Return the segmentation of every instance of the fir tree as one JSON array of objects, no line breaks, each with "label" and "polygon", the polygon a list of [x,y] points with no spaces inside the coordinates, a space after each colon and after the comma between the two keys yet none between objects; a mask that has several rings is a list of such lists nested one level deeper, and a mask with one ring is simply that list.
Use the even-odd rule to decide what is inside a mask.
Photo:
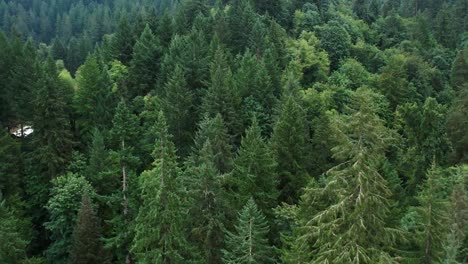
[{"label": "fir tree", "polygon": [[257,207],[253,199],[251,197],[239,213],[238,222],[235,227],[235,233],[227,232],[226,237],[226,248],[223,252],[223,259],[224,263],[234,264],[245,263],[275,263],[274,257],[274,249],[268,243],[267,237],[269,230],[268,224],[262,213]]},{"label": "fir tree", "polygon": [[245,137],[242,138],[241,145],[238,151],[237,156],[234,161],[234,168],[229,177],[235,191],[232,195],[234,208],[241,208],[251,197],[256,200],[259,208],[263,213],[271,216],[271,209],[276,207],[278,195],[277,187],[278,181],[276,169],[276,162],[269,146],[262,137],[259,125],[254,117],[251,127],[247,131]]},{"label": "fir tree", "polygon": [[242,126],[239,113],[240,105],[240,99],[239,95],[234,87],[234,84],[231,71],[227,61],[227,59],[222,48],[218,48],[215,54],[214,59],[211,65],[211,82],[203,98],[202,108],[202,113],[207,116],[212,118],[220,113],[226,125],[234,143],[238,139],[241,133]]},{"label": "fir tree", "polygon": [[72,243],[70,255],[70,263],[75,264],[84,264],[103,263],[105,259],[102,242],[100,240],[100,230],[99,219],[95,214],[90,198],[84,195],[81,202],[81,207],[78,213],[77,219],[72,239]]},{"label": "fir tree", "polygon": [[304,111],[293,96],[286,96],[280,108],[280,114],[273,131],[272,140],[272,147],[278,166],[279,184],[280,194],[279,201],[290,203],[294,203],[298,200],[301,189],[306,184],[308,176],[306,170],[306,144],[308,143],[307,124]]},{"label": "fir tree", "polygon": [[133,241],[132,251],[136,256],[139,263],[182,263],[187,258],[188,246],[182,225],[183,221],[184,210],[181,189],[179,182],[180,170],[178,167],[175,147],[171,140],[163,113],[160,111],[155,130],[157,134],[156,146],[153,153],[154,161],[154,168],[144,172],[140,175],[139,181],[140,185],[142,204],[135,222],[135,237]]},{"label": "fir tree", "polygon": [[192,137],[190,132],[194,130],[194,121],[191,115],[195,110],[193,102],[194,97],[190,90],[188,89],[183,70],[178,66],[176,66],[175,70],[165,87],[165,94],[164,107],[168,122],[171,134],[174,136],[174,142],[180,153],[183,154],[187,153],[187,146],[191,143]]},{"label": "fir tree", "polygon": [[192,205],[190,211],[192,226],[192,235],[194,240],[199,247],[204,257],[204,263],[221,263],[221,250],[224,244],[224,235],[223,231],[224,227],[226,203],[225,198],[224,191],[221,186],[222,182],[222,178],[214,163],[215,157],[209,138],[205,143],[198,156],[197,162],[193,166],[188,168],[185,173],[187,177],[193,178],[193,198],[191,202]]},{"label": "fir tree", "polygon": [[20,185],[21,173],[21,160],[19,144],[16,143],[9,133],[3,129],[0,129],[0,198],[7,199],[17,194],[19,190]]},{"label": "fir tree", "polygon": [[89,55],[83,65],[78,70],[76,78],[78,87],[77,88],[75,96],[75,106],[76,110],[79,115],[78,122],[82,135],[86,137],[89,137],[94,127],[102,129],[108,128],[112,116],[108,115],[110,111],[106,109],[111,105],[108,104],[111,94],[110,85],[95,56]]},{"label": "fir tree", "polygon": [[318,241],[314,246],[311,262],[316,263],[328,262],[333,263],[397,263],[390,253],[398,231],[391,229],[386,223],[391,201],[387,198],[392,194],[386,181],[380,174],[376,165],[379,159],[383,157],[384,153],[392,138],[392,133],[377,116],[375,106],[370,99],[375,95],[367,89],[358,89],[353,98],[348,114],[334,119],[332,125],[338,145],[333,148],[334,156],[341,164],[331,169],[323,187],[315,186],[306,189],[305,195],[311,196],[303,206],[316,206],[317,213],[308,216],[302,227],[304,234],[299,239],[310,241]]},{"label": "fir tree", "polygon": [[138,95],[143,96],[155,88],[155,85],[159,75],[160,69],[161,52],[158,39],[154,35],[148,24],[146,26],[139,39],[134,46],[133,51],[132,59],[130,63],[129,74],[129,80],[131,88],[130,95],[133,97]]},{"label": "fir tree", "polygon": [[0,263],[20,263],[26,256],[26,249],[29,243],[25,238],[20,229],[18,225],[18,219],[11,211],[7,206],[5,202],[0,195],[0,238],[2,242],[0,244]]}]

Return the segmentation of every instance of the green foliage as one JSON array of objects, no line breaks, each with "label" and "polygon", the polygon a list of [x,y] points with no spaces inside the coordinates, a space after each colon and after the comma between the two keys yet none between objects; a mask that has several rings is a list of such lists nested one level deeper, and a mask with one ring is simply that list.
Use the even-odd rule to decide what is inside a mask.
[{"label": "green foliage", "polygon": [[83,195],[90,197],[94,196],[94,191],[91,185],[83,177],[73,174],[66,174],[53,180],[52,184],[51,195],[46,207],[50,216],[49,221],[44,224],[47,230],[51,231],[51,240],[53,241],[47,252],[47,257],[50,262],[57,263],[68,263],[70,249],[72,245],[72,232],[77,220],[77,215],[80,208],[80,203]]},{"label": "green foliage", "polygon": [[347,31],[336,21],[331,21],[326,24],[320,28],[319,32],[320,44],[323,49],[327,52],[330,58],[330,63],[331,69],[337,69],[341,61],[349,56],[351,45],[351,40],[349,35]]},{"label": "green foliage", "polygon": [[81,203],[81,207],[78,213],[75,229],[74,228],[72,239],[72,245],[70,251],[70,263],[75,264],[98,263],[103,263],[105,258],[102,242],[100,241],[99,220],[95,214],[90,198],[85,195],[84,194]]},{"label": "green foliage", "polygon": [[140,37],[133,48],[133,53],[129,68],[130,96],[135,97],[133,96],[139,95],[143,96],[155,88],[155,85],[158,78],[160,69],[161,51],[159,41],[150,28],[148,24],[147,24]]},{"label": "green foliage", "polygon": [[18,192],[21,176],[21,161],[19,144],[4,130],[0,130],[0,197],[6,199],[7,199],[14,195]]},{"label": "green foliage", "polygon": [[257,207],[255,202],[251,197],[247,202],[241,211],[239,212],[238,221],[235,227],[235,233],[227,232],[226,235],[226,248],[223,252],[223,259],[224,263],[275,263],[273,247],[268,245],[267,235],[269,231],[269,226],[262,213]]},{"label": "green foliage", "polygon": [[376,114],[376,107],[371,98],[375,96],[370,90],[361,88],[355,92],[347,115],[335,116],[332,122],[333,132],[338,144],[333,149],[334,157],[341,163],[327,172],[327,177],[323,186],[313,185],[305,190],[304,199],[302,206],[310,206],[315,209],[316,213],[307,215],[301,227],[303,235],[298,238],[307,241],[318,241],[312,247],[313,253],[311,257],[312,262],[318,262],[329,261],[335,263],[397,263],[391,254],[398,231],[391,229],[386,222],[391,202],[389,198],[391,194],[386,181],[376,167],[378,160],[383,157],[385,150],[391,142],[394,133],[384,126],[384,122]]},{"label": "green foliage", "polygon": [[277,206],[278,190],[277,192],[278,178],[276,168],[277,164],[269,145],[266,143],[261,134],[261,130],[256,119],[254,117],[251,127],[246,131],[246,135],[242,139],[241,144],[234,162],[234,168],[229,177],[235,193],[231,194],[234,208],[241,208],[251,198],[256,200],[259,208],[264,214],[271,215],[271,209]]},{"label": "green foliage", "polygon": [[[139,181],[142,203],[135,221],[135,237],[133,241],[132,251],[136,256],[139,263],[180,263],[187,259],[187,254],[189,250],[182,224],[184,212],[183,202],[179,176],[181,171],[178,167],[174,144],[171,141],[164,115],[161,111],[158,116],[158,121],[155,125],[155,130],[157,133],[157,139],[155,143],[153,169],[146,171],[140,175]],[[153,220],[158,218],[158,222]]]},{"label": "green foliage", "polygon": [[5,263],[21,263],[21,259],[22,260],[26,258],[26,249],[29,243],[26,237],[25,237],[18,224],[18,219],[6,205],[4,200],[0,200],[0,238],[2,242],[0,245],[0,262]]},{"label": "green foliage", "polygon": [[301,105],[291,96],[286,96],[281,104],[279,117],[272,134],[272,149],[278,165],[279,185],[280,194],[279,201],[283,202],[292,203],[296,202],[299,198],[301,190],[307,181],[308,177],[306,170],[306,146],[308,142],[308,132],[307,123],[305,119],[305,113]]}]

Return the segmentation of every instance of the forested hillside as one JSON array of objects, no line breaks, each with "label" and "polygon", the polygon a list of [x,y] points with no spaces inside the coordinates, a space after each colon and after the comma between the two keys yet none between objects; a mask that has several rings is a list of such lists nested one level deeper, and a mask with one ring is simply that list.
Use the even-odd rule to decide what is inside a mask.
[{"label": "forested hillside", "polygon": [[468,0],[59,0],[0,0],[0,264],[86,263],[210,263],[289,263],[372,264],[377,263],[468,264]]}]

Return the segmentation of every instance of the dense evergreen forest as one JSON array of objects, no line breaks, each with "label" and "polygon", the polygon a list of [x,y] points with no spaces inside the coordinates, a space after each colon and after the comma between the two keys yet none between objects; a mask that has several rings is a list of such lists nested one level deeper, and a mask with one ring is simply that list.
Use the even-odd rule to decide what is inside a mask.
[{"label": "dense evergreen forest", "polygon": [[0,264],[196,263],[284,263],[375,264],[402,263],[445,264],[468,263],[468,0],[79,0],[0,0]]}]

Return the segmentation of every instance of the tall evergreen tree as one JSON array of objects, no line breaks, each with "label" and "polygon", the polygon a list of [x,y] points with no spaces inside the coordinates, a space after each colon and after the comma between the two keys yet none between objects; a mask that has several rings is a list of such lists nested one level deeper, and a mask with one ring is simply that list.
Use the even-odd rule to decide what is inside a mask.
[{"label": "tall evergreen tree", "polygon": [[81,202],[81,207],[78,213],[77,219],[72,239],[72,244],[70,254],[70,263],[75,264],[83,264],[104,263],[105,259],[102,242],[100,240],[100,226],[99,219],[95,214],[90,198],[84,195]]},{"label": "tall evergreen tree", "polygon": [[138,263],[182,263],[188,261],[187,254],[189,249],[183,229],[183,217],[185,210],[182,196],[179,176],[181,171],[178,167],[175,147],[171,140],[165,118],[163,112],[159,112],[158,121],[155,128],[157,135],[156,145],[153,153],[154,161],[154,168],[142,173],[139,179],[142,203],[136,220],[135,229],[135,237],[133,241],[132,251],[136,256]]},{"label": "tall evergreen tree", "polygon": [[198,132],[196,133],[194,145],[190,159],[196,161],[207,140],[209,140],[211,144],[212,152],[214,156],[213,161],[216,168],[220,173],[224,174],[230,172],[232,168],[233,156],[233,150],[228,133],[223,120],[220,114],[218,114],[213,118],[206,117],[200,121]]},{"label": "tall evergreen tree", "polygon": [[190,115],[195,111],[194,102],[194,97],[192,93],[188,88],[183,69],[176,65],[175,71],[166,84],[165,91],[164,108],[166,113],[169,127],[171,133],[174,137],[174,142],[180,154],[186,154],[188,150],[187,148],[191,142],[192,138],[191,132],[195,129],[194,119]]},{"label": "tall evergreen tree", "polygon": [[241,101],[237,89],[235,89],[231,71],[227,61],[227,59],[222,47],[220,47],[216,50],[211,67],[211,82],[203,98],[202,109],[202,113],[212,118],[219,114],[222,116],[226,126],[232,138],[233,142],[236,142],[239,138],[241,134],[242,128],[239,111]]},{"label": "tall evergreen tree", "polygon": [[235,227],[235,233],[227,232],[226,237],[226,248],[223,252],[223,261],[230,264],[239,263],[275,263],[274,254],[274,249],[268,243],[267,235],[269,231],[269,226],[262,213],[257,207],[253,199],[251,197],[247,202],[243,208],[239,213],[238,222]]},{"label": "tall evergreen tree", "polygon": [[21,181],[21,160],[19,144],[17,144],[9,133],[6,130],[2,129],[0,131],[0,197],[3,199],[7,199],[17,194],[18,194],[19,189]]},{"label": "tall evergreen tree", "polygon": [[283,99],[280,109],[280,114],[276,124],[273,130],[272,141],[272,147],[278,166],[279,184],[280,194],[279,201],[290,203],[294,203],[298,201],[301,189],[306,184],[308,176],[306,170],[306,145],[308,144],[307,125],[305,117],[305,112],[294,97],[290,95]]},{"label": "tall evergreen tree", "polygon": [[111,46],[112,59],[116,59],[125,65],[129,65],[132,58],[133,48],[135,44],[136,40],[133,34],[129,22],[125,16],[120,20],[118,28],[112,39]]},{"label": "tall evergreen tree", "polygon": [[133,51],[132,59],[130,63],[129,74],[130,90],[130,96],[134,97],[138,95],[144,96],[149,92],[154,89],[160,72],[161,54],[161,49],[158,38],[153,33],[148,24],[147,24],[139,39],[134,46]]},{"label": "tall evergreen tree", "polygon": [[[25,238],[18,226],[19,219],[13,214],[9,208],[7,208],[5,201],[1,200],[0,203],[0,237],[2,242],[0,244],[0,263],[19,263],[26,258],[26,249],[29,243]],[[0,200],[2,198],[0,194]]]},{"label": "tall evergreen tree", "polygon": [[247,131],[245,137],[242,138],[241,145],[238,151],[237,156],[234,161],[234,168],[229,177],[232,182],[233,186],[235,192],[231,194],[234,208],[240,208],[251,198],[255,199],[260,210],[265,214],[271,217],[271,211],[277,204],[278,193],[277,189],[278,179],[276,169],[277,164],[269,145],[266,143],[261,134],[261,130],[258,123],[254,117],[251,127]]},{"label": "tall evergreen tree", "polygon": [[102,129],[110,127],[111,114],[107,107],[110,107],[109,101],[111,96],[111,88],[105,72],[101,68],[95,56],[90,54],[83,65],[78,70],[76,75],[77,85],[78,85],[75,96],[75,107],[78,114],[78,126],[84,136],[89,138],[93,128],[98,128]]},{"label": "tall evergreen tree", "polygon": [[193,177],[193,196],[191,202],[190,214],[192,221],[192,236],[195,242],[203,254],[204,259],[204,263],[221,263],[221,250],[224,244],[224,231],[223,233],[226,211],[226,199],[222,185],[222,178],[219,171],[215,166],[215,156],[209,138],[205,143],[198,156],[197,162],[190,167],[185,171],[186,177]]},{"label": "tall evergreen tree", "polygon": [[[338,145],[333,150],[334,156],[341,164],[331,169],[323,187],[315,186],[306,189],[306,195],[314,197],[302,206],[316,206],[317,213],[308,216],[302,227],[304,234],[300,239],[319,242],[313,246],[312,263],[326,262],[335,263],[396,263],[391,254],[397,232],[389,227],[386,222],[391,202],[388,198],[391,192],[387,186],[387,182],[379,172],[376,166],[390,142],[393,133],[385,127],[383,122],[376,113],[376,107],[372,100],[375,95],[369,90],[359,88],[355,94],[348,115],[335,118],[332,124]],[[321,200],[324,204],[320,205]]]}]

